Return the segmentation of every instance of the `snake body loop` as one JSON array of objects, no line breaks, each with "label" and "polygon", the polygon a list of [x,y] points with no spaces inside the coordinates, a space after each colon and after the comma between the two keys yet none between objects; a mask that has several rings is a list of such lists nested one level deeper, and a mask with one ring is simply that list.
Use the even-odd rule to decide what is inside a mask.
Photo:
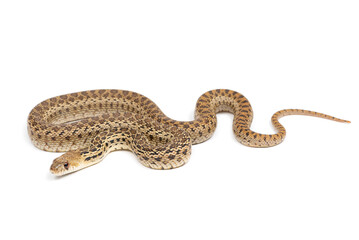
[{"label": "snake body loop", "polygon": [[319,117],[340,122],[350,122],[317,112],[297,109],[287,109],[276,112],[272,117],[272,123],[278,133],[272,134],[262,134],[254,132],[250,128],[253,117],[252,109],[248,100],[240,93],[225,89],[218,89],[206,92],[197,101],[194,121],[178,121],[168,118],[155,103],[143,95],[129,91],[109,89],[86,91],[63,95],[45,100],[32,109],[28,118],[28,132],[33,144],[41,150],[66,153],[53,161],[50,171],[58,176],[73,172],[100,162],[111,151],[127,149],[136,154],[142,164],[153,169],[168,169],[180,167],[187,162],[191,153],[191,145],[207,141],[213,134],[217,125],[216,112],[229,112],[234,114],[233,130],[238,141],[243,144],[250,147],[270,147],[283,142],[287,130],[277,121],[280,117],[288,115],[306,115]]}]

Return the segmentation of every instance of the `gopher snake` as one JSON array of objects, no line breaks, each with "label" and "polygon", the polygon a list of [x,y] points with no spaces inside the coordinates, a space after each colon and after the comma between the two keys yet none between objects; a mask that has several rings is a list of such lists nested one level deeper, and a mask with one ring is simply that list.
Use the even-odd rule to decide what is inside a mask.
[{"label": "gopher snake", "polygon": [[32,109],[28,118],[28,131],[33,144],[40,149],[47,151],[62,152],[66,153],[55,159],[50,169],[53,174],[62,175],[73,172],[100,162],[111,151],[127,149],[136,154],[142,164],[153,169],[168,169],[180,167],[187,162],[191,153],[191,145],[203,142],[212,136],[216,127],[216,112],[230,112],[234,114],[233,129],[238,142],[250,147],[271,147],[283,142],[287,130],[277,121],[280,117],[288,115],[305,115],[314,116],[341,122],[350,122],[310,110],[287,109],[276,112],[272,117],[272,123],[277,131],[277,134],[261,134],[250,130],[253,115],[250,103],[241,93],[224,89],[219,89],[205,92],[197,101],[194,121],[177,121],[166,117],[156,104],[146,97],[135,92],[119,90],[98,90],[86,91],[63,95],[45,100]]}]

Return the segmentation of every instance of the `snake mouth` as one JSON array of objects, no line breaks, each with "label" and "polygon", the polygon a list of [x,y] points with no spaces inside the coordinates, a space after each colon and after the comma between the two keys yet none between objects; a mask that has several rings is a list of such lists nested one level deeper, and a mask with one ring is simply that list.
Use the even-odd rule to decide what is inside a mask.
[{"label": "snake mouth", "polygon": [[64,169],[60,166],[55,166],[53,167],[54,164],[52,164],[50,168],[50,172],[54,175],[58,177],[60,177],[66,175],[67,175],[76,171],[78,171],[74,169],[70,169],[68,170]]}]

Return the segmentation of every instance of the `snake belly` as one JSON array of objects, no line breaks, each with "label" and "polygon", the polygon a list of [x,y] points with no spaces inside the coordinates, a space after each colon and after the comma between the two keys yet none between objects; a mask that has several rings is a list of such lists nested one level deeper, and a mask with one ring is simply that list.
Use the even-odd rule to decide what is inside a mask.
[{"label": "snake belly", "polygon": [[216,113],[221,112],[229,112],[234,115],[233,124],[233,130],[237,140],[244,145],[251,147],[271,147],[279,144],[285,139],[286,129],[277,121],[280,117],[288,115],[305,115],[319,117],[340,122],[350,122],[324,114],[312,111],[297,109],[286,109],[276,112],[272,117],[272,124],[276,130],[276,134],[263,134],[254,132],[250,128],[253,117],[253,112],[248,99],[238,92],[226,89],[218,89],[209,91],[200,96],[196,105],[194,121],[176,121],[166,116],[155,103],[145,96],[132,91],[109,89],[85,91],[62,95],[45,100],[32,109],[28,117],[28,132],[31,140],[36,147],[42,150],[54,152],[67,152],[55,159],[49,170],[56,175],[62,175],[73,172],[100,162],[107,154],[113,151],[125,149],[132,151],[144,166],[155,169],[170,169],[180,167],[188,161],[191,153],[191,145],[201,143],[209,139],[213,134],[217,125]]}]

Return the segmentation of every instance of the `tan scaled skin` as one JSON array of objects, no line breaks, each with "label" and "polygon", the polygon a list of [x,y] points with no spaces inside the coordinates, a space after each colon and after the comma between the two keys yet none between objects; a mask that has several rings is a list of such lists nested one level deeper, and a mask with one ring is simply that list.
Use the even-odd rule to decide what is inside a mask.
[{"label": "tan scaled skin", "polygon": [[206,92],[197,101],[194,121],[177,121],[167,117],[154,102],[142,95],[131,91],[105,89],[73,93],[51,98],[40,103],[30,112],[28,119],[28,129],[30,138],[36,147],[46,151],[67,152],[55,160],[51,168],[51,172],[57,175],[63,175],[92,165],[99,162],[111,151],[127,149],[135,153],[143,165],[156,169],[169,169],[181,166],[187,162],[191,152],[191,145],[203,142],[210,138],[213,134],[217,125],[216,112],[229,112],[234,114],[233,129],[237,140],[244,145],[251,147],[271,147],[283,142],[287,130],[277,121],[280,117],[288,115],[305,115],[318,117],[336,121],[350,123],[344,120],[316,112],[297,109],[287,109],[276,112],[272,118],[272,123],[278,133],[272,134],[261,134],[250,130],[253,114],[249,101],[240,93],[226,89],[218,89]]}]

